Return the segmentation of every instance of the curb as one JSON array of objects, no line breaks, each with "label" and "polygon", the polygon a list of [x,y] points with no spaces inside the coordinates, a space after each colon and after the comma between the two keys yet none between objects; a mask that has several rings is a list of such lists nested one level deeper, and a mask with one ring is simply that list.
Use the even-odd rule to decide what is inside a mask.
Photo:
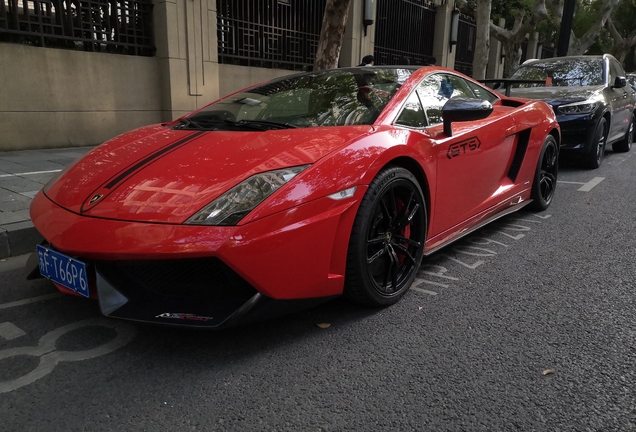
[{"label": "curb", "polygon": [[15,223],[7,224],[0,226],[0,259],[26,254],[35,251],[36,245],[42,242],[43,238],[35,228],[31,221],[24,221]]}]

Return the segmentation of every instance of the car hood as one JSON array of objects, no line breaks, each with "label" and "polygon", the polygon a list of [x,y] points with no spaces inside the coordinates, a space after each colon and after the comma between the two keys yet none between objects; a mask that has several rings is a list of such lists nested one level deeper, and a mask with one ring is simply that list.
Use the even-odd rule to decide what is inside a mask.
[{"label": "car hood", "polygon": [[560,86],[544,87],[517,88],[511,89],[511,96],[515,97],[542,100],[553,106],[558,106],[569,103],[572,103],[585,100],[600,92],[605,86],[576,86],[558,87]]},{"label": "car hood", "polygon": [[158,125],[143,128],[120,136],[94,149],[64,173],[45,193],[55,203],[73,212],[93,217],[144,222],[181,223],[230,188],[256,173],[288,167],[314,163],[332,151],[371,131],[372,126],[357,126],[275,130],[263,132],[174,130]]}]

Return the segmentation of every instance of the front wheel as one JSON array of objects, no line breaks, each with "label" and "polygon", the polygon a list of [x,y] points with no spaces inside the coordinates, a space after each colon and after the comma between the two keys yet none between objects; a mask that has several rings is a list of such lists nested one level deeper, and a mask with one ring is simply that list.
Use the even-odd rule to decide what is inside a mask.
[{"label": "front wheel", "polygon": [[424,196],[417,180],[411,172],[401,167],[389,167],[381,171],[371,183],[360,205],[352,230],[348,251],[344,295],[357,303],[375,306],[386,306],[396,303],[407,291],[414,279],[422,260],[426,235],[427,217]]},{"label": "front wheel", "polygon": [[587,168],[595,169],[600,167],[604,154],[605,148],[607,130],[605,118],[601,118],[598,123],[594,134],[589,152],[584,157],[584,163]]},{"label": "front wheel", "polygon": [[557,183],[558,169],[558,160],[559,150],[558,145],[555,139],[552,135],[548,135],[544,142],[537,165],[531,193],[532,203],[529,205],[532,210],[542,211],[548,208],[553,199]]},{"label": "front wheel", "polygon": [[629,152],[631,148],[634,138],[634,131],[635,127],[634,123],[635,121],[635,117],[633,113],[630,118],[630,123],[629,121],[628,129],[624,138],[620,141],[613,144],[613,150],[616,152]]}]

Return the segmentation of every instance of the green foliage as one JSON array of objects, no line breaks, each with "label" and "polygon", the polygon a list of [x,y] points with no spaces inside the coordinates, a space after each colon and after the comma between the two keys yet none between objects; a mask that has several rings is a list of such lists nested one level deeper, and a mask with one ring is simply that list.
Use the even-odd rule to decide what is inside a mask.
[{"label": "green foliage", "polygon": [[616,28],[621,35],[625,38],[636,29],[634,25],[636,21],[636,0],[622,0],[617,6],[612,13],[612,19]]}]

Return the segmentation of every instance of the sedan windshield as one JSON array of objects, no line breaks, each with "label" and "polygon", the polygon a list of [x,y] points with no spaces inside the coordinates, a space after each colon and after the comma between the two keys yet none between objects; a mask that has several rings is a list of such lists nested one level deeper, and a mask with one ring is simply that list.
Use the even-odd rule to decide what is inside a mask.
[{"label": "sedan windshield", "polygon": [[[599,58],[591,58],[589,59],[566,59],[554,61],[547,60],[522,66],[510,77],[513,79],[544,80],[548,77],[552,77],[552,86],[594,86],[603,84],[603,61]],[[525,87],[534,86],[534,84],[517,84],[512,87]]]},{"label": "sedan windshield", "polygon": [[387,69],[372,67],[323,71],[281,78],[236,94],[212,104],[180,123],[180,128],[260,130],[301,127],[336,126],[372,124],[396,92],[413,71],[409,69]]}]

